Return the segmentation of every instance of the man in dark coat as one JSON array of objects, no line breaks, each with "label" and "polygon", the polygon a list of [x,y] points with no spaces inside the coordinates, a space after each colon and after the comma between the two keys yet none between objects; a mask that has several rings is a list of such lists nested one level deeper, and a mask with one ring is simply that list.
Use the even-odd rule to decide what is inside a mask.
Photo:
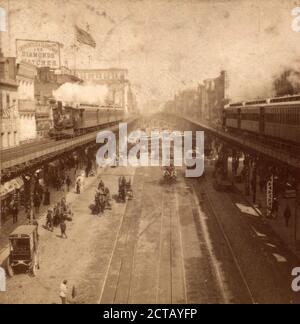
[{"label": "man in dark coat", "polygon": [[46,227],[51,231],[53,231],[53,214],[51,209],[49,209],[46,217]]},{"label": "man in dark coat", "polygon": [[48,188],[47,188],[44,195],[44,204],[45,206],[49,206],[50,204],[50,192]]},{"label": "man in dark coat", "polygon": [[33,198],[33,202],[35,209],[35,215],[38,215],[39,213],[40,203],[41,205],[40,195],[37,193],[35,193]]},{"label": "man in dark coat", "polygon": [[19,210],[18,205],[16,201],[13,201],[12,204],[11,210],[13,217],[13,224],[17,223],[18,221],[18,216]]},{"label": "man in dark coat", "polygon": [[66,224],[64,218],[62,218],[60,222],[61,236],[62,239],[64,237],[67,238],[66,231]]},{"label": "man in dark coat", "polygon": [[71,180],[69,176],[69,174],[66,179],[67,191],[69,192],[71,184]]}]

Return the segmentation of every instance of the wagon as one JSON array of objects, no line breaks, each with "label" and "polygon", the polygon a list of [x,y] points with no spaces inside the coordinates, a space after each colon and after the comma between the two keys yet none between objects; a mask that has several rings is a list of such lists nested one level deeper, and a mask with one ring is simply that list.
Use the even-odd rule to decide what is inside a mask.
[{"label": "wagon", "polygon": [[7,262],[7,271],[10,276],[13,276],[16,270],[20,271],[31,272],[35,276],[39,267],[39,248],[37,226],[33,225],[23,225],[16,228],[9,236],[9,256]]}]

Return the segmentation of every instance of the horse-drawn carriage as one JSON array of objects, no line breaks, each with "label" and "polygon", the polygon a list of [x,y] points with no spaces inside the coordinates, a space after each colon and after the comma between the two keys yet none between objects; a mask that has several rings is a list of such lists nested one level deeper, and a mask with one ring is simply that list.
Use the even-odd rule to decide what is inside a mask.
[{"label": "horse-drawn carriage", "polygon": [[39,267],[39,249],[38,234],[38,230],[36,225],[23,225],[16,228],[9,236],[9,255],[7,261],[7,271],[10,276],[13,276],[15,271],[20,270],[31,272],[35,276]]},{"label": "horse-drawn carriage", "polygon": [[125,203],[127,198],[129,200],[133,199],[133,192],[131,184],[131,180],[128,180],[128,182],[124,176],[119,178],[119,189],[118,200],[121,202]]},{"label": "horse-drawn carriage", "polygon": [[100,188],[96,191],[94,204],[92,204],[91,203],[90,208],[93,214],[100,214],[104,212],[106,208],[107,209],[111,209],[111,202],[110,194],[108,188]]}]

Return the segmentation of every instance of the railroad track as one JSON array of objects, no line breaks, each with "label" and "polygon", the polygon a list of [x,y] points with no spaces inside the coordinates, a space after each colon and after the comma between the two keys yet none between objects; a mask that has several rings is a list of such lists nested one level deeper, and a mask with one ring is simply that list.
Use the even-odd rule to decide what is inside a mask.
[{"label": "railroad track", "polygon": [[[218,215],[218,213],[211,198],[211,193],[205,188],[203,184],[198,184],[201,190],[201,194],[204,199],[204,203],[205,203],[210,216],[213,217],[228,249],[241,280],[247,293],[249,300],[253,305],[257,303],[255,299],[254,295],[249,285],[243,270],[240,264],[238,257],[235,252],[233,247],[227,234]],[[203,179],[204,184],[207,184],[207,179]],[[194,184],[192,184],[196,197],[197,198],[196,192],[195,191]],[[226,297],[225,299],[226,303]]]}]

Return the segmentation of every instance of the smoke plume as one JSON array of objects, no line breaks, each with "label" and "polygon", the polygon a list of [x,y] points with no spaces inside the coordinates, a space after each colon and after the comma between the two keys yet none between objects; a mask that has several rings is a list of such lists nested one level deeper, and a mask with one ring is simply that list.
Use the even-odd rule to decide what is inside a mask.
[{"label": "smoke plume", "polygon": [[108,94],[108,90],[107,86],[102,85],[88,84],[84,84],[65,83],[61,87],[54,91],[53,90],[53,95],[56,100],[62,101],[66,103],[76,103],[97,104],[105,104]]}]

